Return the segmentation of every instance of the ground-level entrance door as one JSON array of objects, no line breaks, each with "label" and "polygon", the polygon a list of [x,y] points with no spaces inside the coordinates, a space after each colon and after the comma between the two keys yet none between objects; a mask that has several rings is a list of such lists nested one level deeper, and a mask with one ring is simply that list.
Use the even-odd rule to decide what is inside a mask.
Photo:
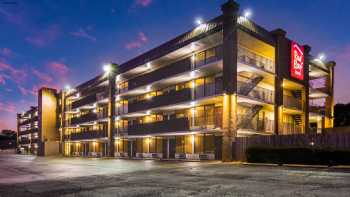
[{"label": "ground-level entrance door", "polygon": [[168,148],[169,146],[169,158],[171,159],[175,159],[176,145],[176,140],[175,138],[171,138],[169,139],[168,140],[169,144]]}]

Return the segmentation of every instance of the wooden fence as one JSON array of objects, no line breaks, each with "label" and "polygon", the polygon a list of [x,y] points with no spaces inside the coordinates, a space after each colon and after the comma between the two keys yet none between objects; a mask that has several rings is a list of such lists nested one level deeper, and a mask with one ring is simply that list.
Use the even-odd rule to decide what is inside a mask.
[{"label": "wooden fence", "polygon": [[334,132],[330,133],[326,132],[327,133],[317,134],[313,133],[307,134],[282,135],[262,136],[246,137],[242,137],[236,138],[236,140],[233,147],[234,147],[233,153],[236,160],[245,161],[246,159],[245,153],[246,149],[252,146],[259,146],[282,147],[306,147],[325,148],[346,149],[350,149],[350,132]]}]

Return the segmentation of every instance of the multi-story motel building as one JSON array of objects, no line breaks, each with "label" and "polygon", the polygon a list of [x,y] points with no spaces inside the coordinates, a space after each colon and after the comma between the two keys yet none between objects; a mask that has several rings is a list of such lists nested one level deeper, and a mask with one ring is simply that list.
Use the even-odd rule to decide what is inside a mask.
[{"label": "multi-story motel building", "polygon": [[57,120],[58,120],[57,115],[58,114],[57,107],[57,91],[53,89],[45,88],[39,89],[38,98],[38,106],[31,106],[29,110],[21,113],[17,114],[17,141],[19,151],[24,154],[31,154],[38,155],[42,156],[53,155],[57,154],[59,149],[59,136],[57,130],[58,125]]},{"label": "multi-story motel building", "polygon": [[62,154],[69,156],[102,156],[134,158],[203,159],[220,159],[224,161],[232,161],[232,150],[235,138],[240,136],[300,134],[310,132],[321,132],[323,128],[333,127],[333,83],[335,62],[327,62],[310,55],[311,47],[289,40],[285,31],[281,29],[269,31],[243,16],[239,16],[239,5],[233,1],[229,1],[222,6],[222,15],[199,25],[193,29],[121,65],[111,64],[105,68],[105,73],[74,88],[67,89],[60,92],[58,101],[59,115],[59,129]]}]

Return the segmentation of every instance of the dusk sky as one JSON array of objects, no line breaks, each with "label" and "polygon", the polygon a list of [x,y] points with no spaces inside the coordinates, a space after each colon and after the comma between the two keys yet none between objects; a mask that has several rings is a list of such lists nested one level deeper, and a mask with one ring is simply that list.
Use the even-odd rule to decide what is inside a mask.
[{"label": "dusk sky", "polygon": [[[101,1],[93,0],[81,0],[67,1],[59,0],[39,0],[35,1],[21,0],[0,0],[0,129],[16,129],[16,113],[28,109],[30,105],[36,105],[36,99],[37,89],[42,86],[58,88],[63,88],[65,84],[77,85],[101,73],[103,63],[111,62],[122,63],[194,27],[194,20],[198,17],[208,20],[221,14],[220,5],[227,0],[105,0]],[[269,30],[280,28],[286,29],[288,37],[302,44],[309,44],[312,48],[312,54],[316,55],[322,52],[326,54],[328,60],[333,60],[337,62],[335,77],[335,94],[336,102],[350,102],[349,88],[350,84],[350,35],[350,1],[346,0],[239,0],[242,10],[248,8],[253,11],[252,20]]]}]

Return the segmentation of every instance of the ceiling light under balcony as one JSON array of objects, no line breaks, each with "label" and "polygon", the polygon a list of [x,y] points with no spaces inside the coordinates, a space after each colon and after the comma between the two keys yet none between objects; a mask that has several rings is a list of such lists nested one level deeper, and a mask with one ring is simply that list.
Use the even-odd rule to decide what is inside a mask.
[{"label": "ceiling light under balcony", "polygon": [[149,62],[146,64],[146,68],[148,69],[152,68],[150,67],[152,66],[150,62]]},{"label": "ceiling light under balcony", "polygon": [[192,78],[196,76],[196,71],[191,71],[190,73],[190,77],[192,77]]},{"label": "ceiling light under balcony", "polygon": [[191,107],[193,107],[197,104],[195,103],[197,102],[193,101],[190,103]]},{"label": "ceiling light under balcony", "polygon": [[146,91],[150,91],[151,89],[151,85],[149,85],[146,87]]}]

